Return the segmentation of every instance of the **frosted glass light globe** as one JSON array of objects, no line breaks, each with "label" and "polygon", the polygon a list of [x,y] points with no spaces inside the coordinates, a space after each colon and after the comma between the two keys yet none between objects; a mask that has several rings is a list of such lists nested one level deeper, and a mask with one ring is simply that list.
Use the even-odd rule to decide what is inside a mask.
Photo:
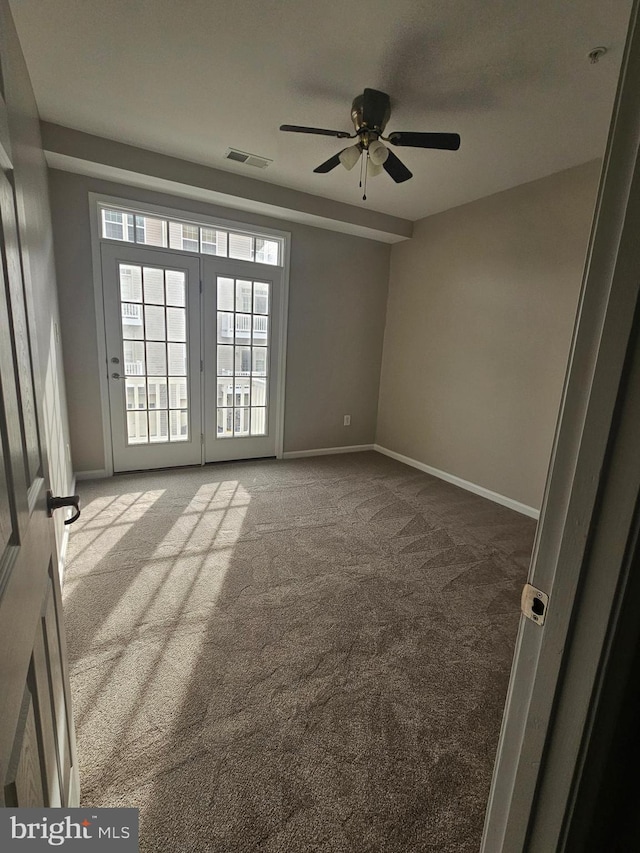
[{"label": "frosted glass light globe", "polygon": [[338,156],[341,163],[347,170],[351,170],[355,166],[359,159],[361,154],[360,146],[357,144],[344,149]]},{"label": "frosted glass light globe", "polygon": [[382,166],[387,159],[389,154],[388,150],[379,140],[375,140],[368,145],[370,161],[377,166]]}]

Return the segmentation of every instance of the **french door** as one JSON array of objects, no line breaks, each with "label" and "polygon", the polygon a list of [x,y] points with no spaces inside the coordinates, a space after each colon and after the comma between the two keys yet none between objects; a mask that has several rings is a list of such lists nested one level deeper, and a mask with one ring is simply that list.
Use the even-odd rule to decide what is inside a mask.
[{"label": "french door", "polygon": [[282,271],[272,266],[206,256],[203,260],[203,342],[205,411],[204,428],[204,457],[206,462],[275,456],[277,452],[276,433],[278,411],[281,316],[282,300]]},{"label": "french door", "polygon": [[110,414],[114,467],[115,472],[196,464],[202,461],[200,342],[200,259],[175,253],[111,244],[102,244],[102,264]]},{"label": "french door", "polygon": [[282,294],[282,270],[273,266],[214,257],[193,257],[174,252],[115,244],[101,245],[110,417],[115,472],[188,465],[227,460],[276,456],[277,432]]}]

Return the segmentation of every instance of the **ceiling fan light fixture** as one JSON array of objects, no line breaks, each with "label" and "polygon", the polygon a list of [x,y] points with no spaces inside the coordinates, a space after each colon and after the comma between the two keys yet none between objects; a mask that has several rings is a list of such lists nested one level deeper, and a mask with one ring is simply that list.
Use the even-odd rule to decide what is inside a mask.
[{"label": "ceiling fan light fixture", "polygon": [[375,166],[381,167],[388,158],[389,152],[387,148],[379,140],[375,140],[370,142],[368,147],[370,162]]},{"label": "ceiling fan light fixture", "polygon": [[374,163],[370,157],[367,163],[367,171],[368,177],[375,177],[383,172],[383,167],[380,165]]},{"label": "ceiling fan light fixture", "polygon": [[361,149],[358,143],[357,145],[350,146],[345,149],[338,155],[340,162],[347,170],[351,170],[356,164],[360,157]]}]

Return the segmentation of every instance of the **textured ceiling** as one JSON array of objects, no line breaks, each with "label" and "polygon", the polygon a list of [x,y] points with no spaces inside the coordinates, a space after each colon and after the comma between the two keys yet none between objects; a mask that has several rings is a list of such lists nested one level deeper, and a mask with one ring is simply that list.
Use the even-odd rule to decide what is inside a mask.
[{"label": "textured ceiling", "polygon": [[[413,220],[600,156],[604,149],[630,8],[630,0],[484,0],[353,0],[349,3],[336,0],[236,0],[232,3],[195,0],[11,0],[12,9],[42,117],[49,121],[320,196]],[[350,101],[367,86],[389,92],[393,111],[387,130],[460,132],[463,141],[459,152],[394,149],[416,175],[410,182],[396,186],[385,173],[369,182],[367,202],[361,202],[357,170],[318,175],[311,170],[345,145],[335,138],[279,133],[281,122],[351,130]],[[223,159],[229,146],[274,159],[265,171]],[[588,63],[587,52],[600,43],[610,50],[597,65]]]}]

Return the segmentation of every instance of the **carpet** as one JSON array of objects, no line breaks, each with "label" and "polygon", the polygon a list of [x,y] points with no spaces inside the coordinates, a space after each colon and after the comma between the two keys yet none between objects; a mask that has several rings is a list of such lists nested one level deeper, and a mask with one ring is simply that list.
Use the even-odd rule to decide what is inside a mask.
[{"label": "carpet", "polygon": [[532,520],[374,452],[285,461],[265,460],[129,475],[78,484],[83,515],[70,530],[64,596],[83,806],[138,806],[141,818],[141,850],[156,853],[420,853],[477,853],[519,618],[519,594],[526,577],[535,528]]}]

